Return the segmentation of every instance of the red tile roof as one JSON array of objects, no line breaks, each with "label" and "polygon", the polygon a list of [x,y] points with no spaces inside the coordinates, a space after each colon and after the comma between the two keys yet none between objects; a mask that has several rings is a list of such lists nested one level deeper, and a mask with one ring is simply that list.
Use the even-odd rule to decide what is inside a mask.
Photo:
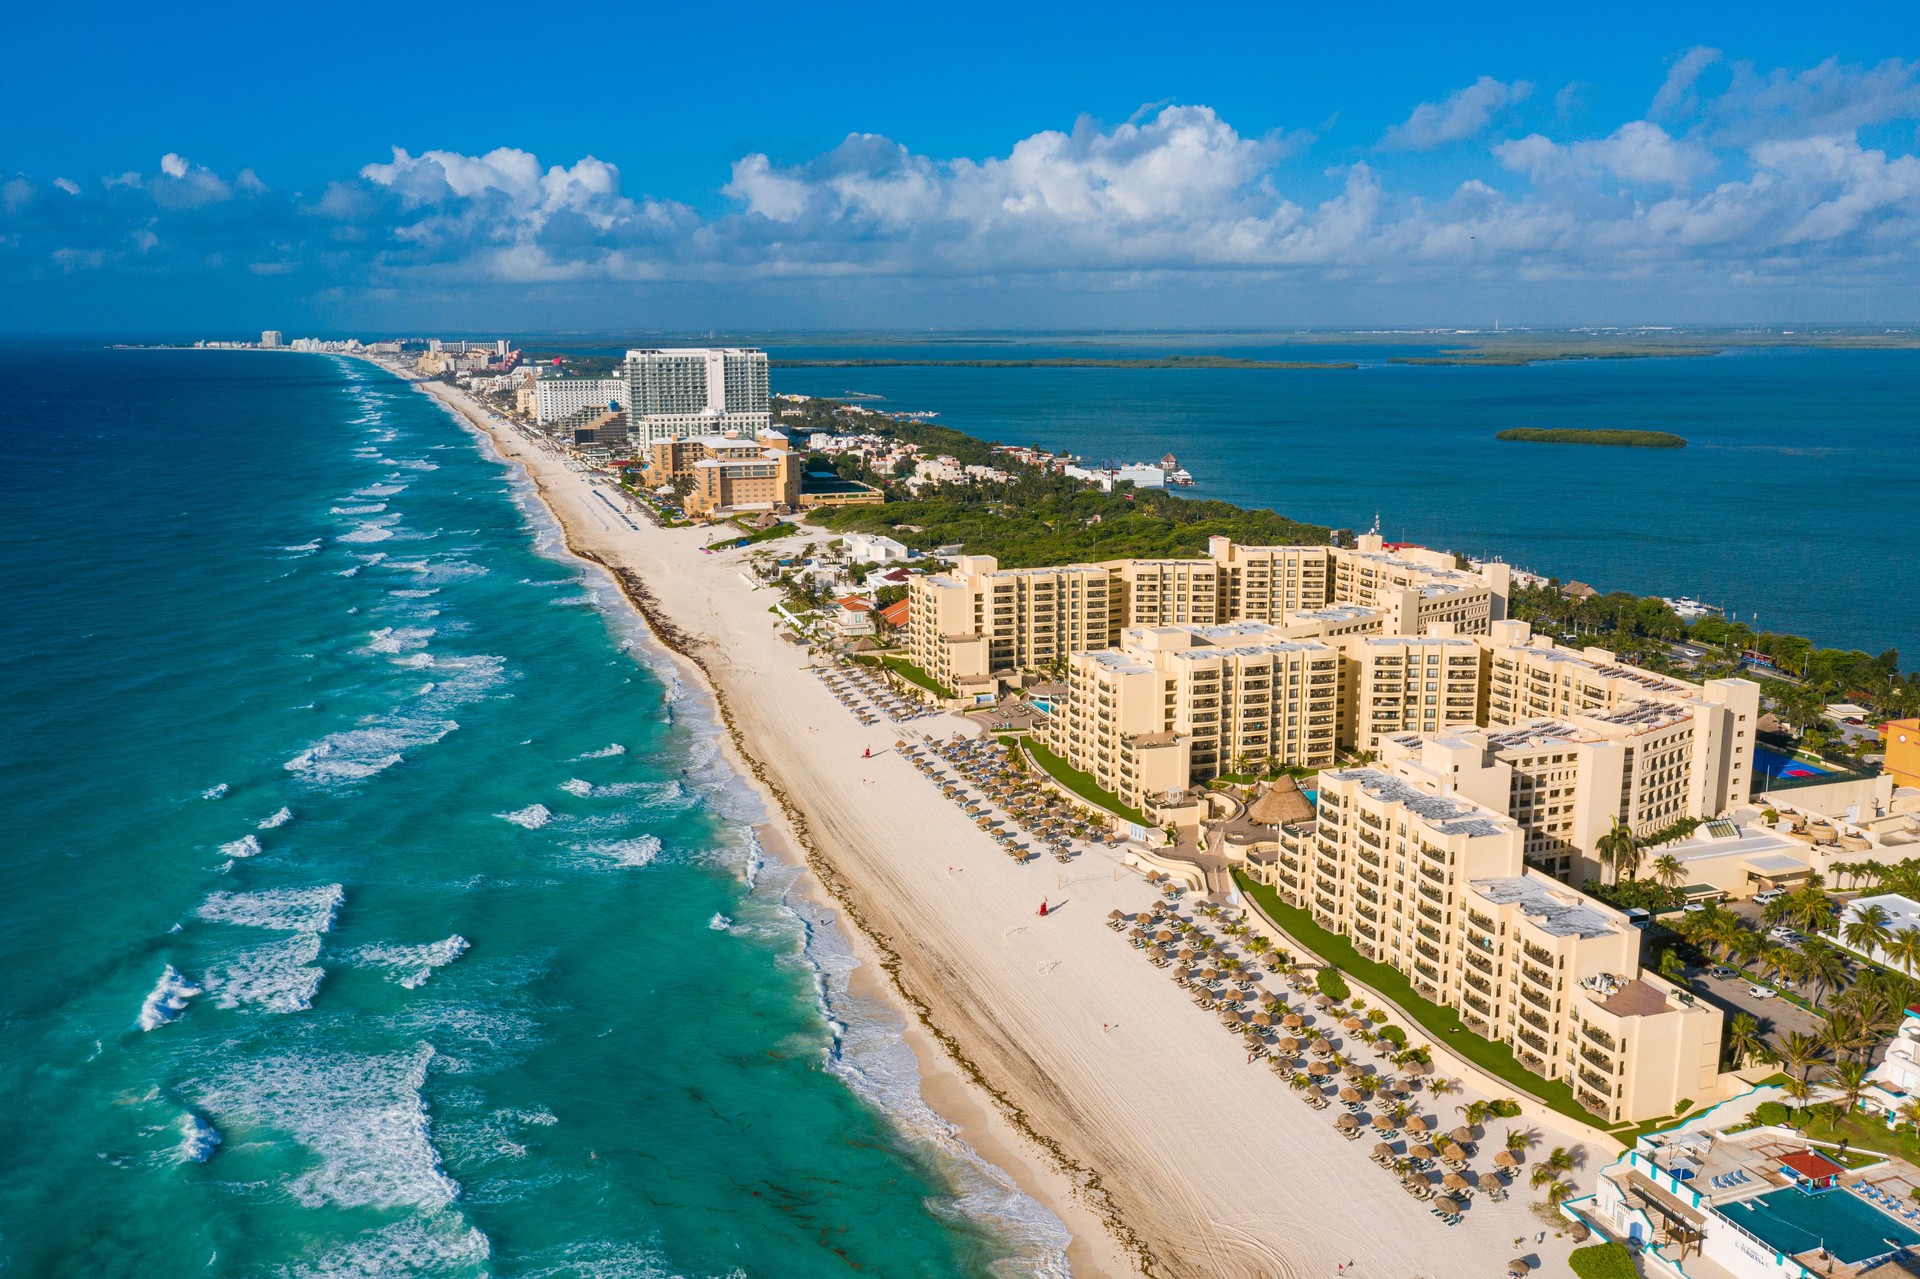
[{"label": "red tile roof", "polygon": [[889,625],[897,628],[905,626],[908,622],[909,608],[909,600],[902,599],[880,610],[880,617]]},{"label": "red tile roof", "polygon": [[851,595],[836,600],[836,602],[844,610],[853,612],[870,611],[872,606],[870,601],[862,597]]},{"label": "red tile roof", "polygon": [[1784,1167],[1804,1177],[1815,1179],[1823,1179],[1845,1173],[1845,1167],[1816,1152],[1796,1152],[1781,1157],[1779,1163]]}]

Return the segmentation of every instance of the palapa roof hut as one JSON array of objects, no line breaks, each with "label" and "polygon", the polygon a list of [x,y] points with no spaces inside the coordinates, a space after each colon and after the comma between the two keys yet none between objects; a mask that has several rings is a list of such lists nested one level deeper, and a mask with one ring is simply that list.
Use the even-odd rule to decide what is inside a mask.
[{"label": "palapa roof hut", "polygon": [[1514,1258],[1508,1262],[1510,1279],[1525,1279],[1530,1274],[1531,1266],[1529,1262],[1521,1258]]},{"label": "palapa roof hut", "polygon": [[1342,1113],[1335,1121],[1336,1127],[1345,1130],[1355,1129],[1358,1125],[1357,1117],[1349,1113]]},{"label": "palapa roof hut", "polygon": [[1435,1158],[1436,1154],[1432,1148],[1424,1144],[1417,1144],[1410,1147],[1408,1153],[1410,1157],[1430,1160]]},{"label": "palapa roof hut", "polygon": [[1389,1159],[1395,1157],[1395,1153],[1391,1144],[1383,1141],[1377,1143],[1373,1151],[1373,1157],[1380,1159]]},{"label": "palapa roof hut", "polygon": [[1338,1095],[1343,1103],[1350,1104],[1359,1104],[1363,1099],[1362,1094],[1356,1089],[1350,1086],[1342,1087]]},{"label": "palapa roof hut", "polygon": [[1474,1139],[1472,1132],[1465,1125],[1452,1130],[1450,1136],[1454,1142],[1462,1146],[1470,1145]]},{"label": "palapa roof hut", "polygon": [[1449,1144],[1443,1149],[1442,1153],[1447,1160],[1457,1163],[1464,1163],[1466,1159],[1466,1152],[1456,1144]]},{"label": "palapa roof hut", "polygon": [[1304,1026],[1304,1020],[1298,1013],[1289,1013],[1283,1019],[1283,1023],[1289,1030],[1298,1030]]},{"label": "palapa roof hut", "polygon": [[1406,1126],[1409,1131],[1418,1133],[1427,1131],[1430,1125],[1430,1121],[1422,1116],[1415,1114],[1408,1117],[1406,1121]]},{"label": "palapa roof hut", "polygon": [[1356,1033],[1364,1028],[1364,1024],[1360,1018],[1351,1016],[1342,1021],[1341,1026],[1350,1033]]},{"label": "palapa roof hut", "polygon": [[1457,1192],[1471,1189],[1471,1185],[1461,1174],[1449,1172],[1443,1179],[1442,1184],[1446,1189]]},{"label": "palapa roof hut", "polygon": [[1391,1116],[1386,1114],[1376,1114],[1372,1119],[1372,1125],[1375,1129],[1384,1133],[1394,1131],[1395,1123]]},{"label": "palapa roof hut", "polygon": [[1457,1214],[1461,1212],[1463,1206],[1458,1200],[1448,1196],[1441,1196],[1434,1199],[1433,1206],[1435,1210],[1444,1214]]},{"label": "palapa roof hut", "polygon": [[1505,1168],[1513,1168],[1518,1166],[1520,1162],[1519,1157],[1512,1152],[1504,1149],[1494,1153],[1493,1161],[1496,1165]]},{"label": "palapa roof hut", "polygon": [[1265,787],[1253,797],[1246,810],[1247,820],[1255,824],[1272,827],[1311,820],[1315,814],[1314,806],[1301,791],[1296,781],[1290,777],[1282,777]]}]

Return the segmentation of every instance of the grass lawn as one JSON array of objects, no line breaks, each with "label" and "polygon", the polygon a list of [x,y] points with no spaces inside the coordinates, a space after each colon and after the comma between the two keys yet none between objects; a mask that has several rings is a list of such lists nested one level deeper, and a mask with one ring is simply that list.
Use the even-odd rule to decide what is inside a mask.
[{"label": "grass lawn", "polygon": [[1149,827],[1153,824],[1138,810],[1122,804],[1114,794],[1101,789],[1090,774],[1074,769],[1061,757],[1029,738],[1026,743],[1029,755],[1053,778],[1071,791],[1092,803],[1133,823]]},{"label": "grass lawn", "polygon": [[744,531],[741,536],[710,543],[707,549],[713,550],[743,547],[786,535],[795,531],[792,525],[783,522],[772,525],[765,529]]},{"label": "grass lawn", "polygon": [[887,667],[909,682],[927,690],[944,699],[951,699],[957,696],[934,679],[921,668],[903,658],[887,656],[880,659]]},{"label": "grass lawn", "polygon": [[1321,928],[1306,911],[1285,904],[1274,890],[1259,884],[1236,870],[1233,877],[1241,892],[1277,927],[1321,958],[1401,1007],[1436,1042],[1554,1109],[1593,1127],[1608,1127],[1575,1100],[1569,1084],[1540,1077],[1519,1064],[1507,1046],[1478,1036],[1465,1027],[1453,1009],[1430,1002],[1415,992],[1408,978],[1392,967],[1364,958],[1346,937]]},{"label": "grass lawn", "polygon": [[1813,1106],[1806,1112],[1796,1113],[1795,1121],[1807,1137],[1816,1141],[1831,1142],[1847,1141],[1851,1149],[1866,1150],[1899,1157],[1913,1163],[1920,1163],[1920,1138],[1910,1129],[1890,1130],[1882,1120],[1856,1111],[1837,1121],[1830,1106]]}]

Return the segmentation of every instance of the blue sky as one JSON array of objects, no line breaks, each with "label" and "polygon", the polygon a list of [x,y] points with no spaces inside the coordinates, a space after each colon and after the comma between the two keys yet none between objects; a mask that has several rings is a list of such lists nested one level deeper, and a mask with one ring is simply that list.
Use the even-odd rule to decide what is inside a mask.
[{"label": "blue sky", "polygon": [[0,117],[15,123],[0,162],[0,324],[15,329],[542,329],[1103,327],[1531,323],[1920,322],[1920,11],[1908,6],[1666,5],[1377,7],[1355,20],[1347,7],[977,6],[605,6],[534,11],[334,6],[99,7],[81,19],[50,5],[13,16],[9,43],[36,52],[0,77]]}]

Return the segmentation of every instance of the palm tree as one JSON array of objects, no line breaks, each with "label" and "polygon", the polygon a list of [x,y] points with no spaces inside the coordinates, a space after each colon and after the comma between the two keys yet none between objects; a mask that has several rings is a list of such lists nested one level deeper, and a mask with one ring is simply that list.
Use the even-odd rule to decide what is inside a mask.
[{"label": "palm tree", "polygon": [[1795,1112],[1802,1111],[1811,1097],[1813,1089],[1811,1084],[1803,1078],[1789,1078],[1788,1082],[1781,1086],[1783,1093],[1794,1103]]},{"label": "palm tree", "polygon": [[1574,1188],[1567,1183],[1556,1181],[1547,1187],[1545,1199],[1550,1206],[1557,1207],[1574,1193]]},{"label": "palm tree", "polygon": [[1916,976],[1916,967],[1920,965],[1920,928],[1908,927],[1896,930],[1881,952],[1884,960],[1897,966],[1910,977]]},{"label": "palm tree", "polygon": [[1856,1108],[1867,1085],[1868,1068],[1860,1062],[1847,1062],[1837,1065],[1832,1071],[1829,1082],[1839,1095],[1835,1103],[1836,1123]]},{"label": "palm tree", "polygon": [[1815,986],[1816,994],[1814,1001],[1816,1007],[1824,1007],[1825,997],[1845,984],[1848,974],[1846,959],[1836,947],[1811,937],[1802,944],[1800,951],[1807,965],[1808,974]]},{"label": "palm tree", "polygon": [[1842,934],[1847,946],[1869,957],[1882,950],[1891,939],[1892,931],[1889,926],[1891,916],[1885,908],[1876,903],[1858,910],[1844,927]]},{"label": "palm tree", "polygon": [[1539,1135],[1537,1131],[1530,1128],[1512,1128],[1507,1131],[1504,1141],[1504,1146],[1507,1151],[1517,1156],[1522,1155],[1530,1147],[1538,1143]]},{"label": "palm tree", "polygon": [[1427,1088],[1430,1094],[1436,1097],[1441,1097],[1461,1091],[1461,1086],[1458,1080],[1437,1076],[1428,1081]]},{"label": "palm tree", "polygon": [[1685,880],[1686,873],[1679,859],[1673,854],[1667,853],[1661,855],[1654,860],[1651,867],[1653,878],[1663,886],[1672,889]]},{"label": "palm tree", "polygon": [[1797,1079],[1802,1082],[1806,1079],[1812,1065],[1822,1058],[1822,1047],[1816,1038],[1803,1032],[1794,1031],[1788,1033],[1780,1043],[1778,1053],[1780,1060],[1790,1073],[1798,1071]]},{"label": "palm tree", "polygon": [[1558,1174],[1554,1169],[1544,1163],[1535,1166],[1530,1177],[1530,1183],[1535,1189],[1552,1182],[1556,1182]]},{"label": "palm tree", "polygon": [[1637,868],[1638,850],[1631,830],[1616,816],[1610,830],[1597,841],[1595,851],[1604,869],[1610,874],[1612,882],[1618,882],[1623,870],[1631,879],[1633,869]]},{"label": "palm tree", "polygon": [[1483,1123],[1487,1116],[1489,1102],[1477,1100],[1455,1107],[1456,1112],[1461,1114],[1469,1128],[1477,1128]]},{"label": "palm tree", "polygon": [[1575,1166],[1575,1154],[1566,1147],[1555,1147],[1543,1162],[1544,1166],[1551,1169],[1557,1173],[1572,1171]]},{"label": "palm tree", "polygon": [[1763,1058],[1767,1048],[1759,1033],[1758,1021],[1754,1014],[1742,1012],[1734,1015],[1728,1024],[1728,1046],[1736,1065],[1744,1066],[1749,1059]]},{"label": "palm tree", "polygon": [[1897,1112],[1897,1117],[1908,1126],[1916,1131],[1920,1131],[1920,1100],[1909,1100],[1901,1105]]}]

